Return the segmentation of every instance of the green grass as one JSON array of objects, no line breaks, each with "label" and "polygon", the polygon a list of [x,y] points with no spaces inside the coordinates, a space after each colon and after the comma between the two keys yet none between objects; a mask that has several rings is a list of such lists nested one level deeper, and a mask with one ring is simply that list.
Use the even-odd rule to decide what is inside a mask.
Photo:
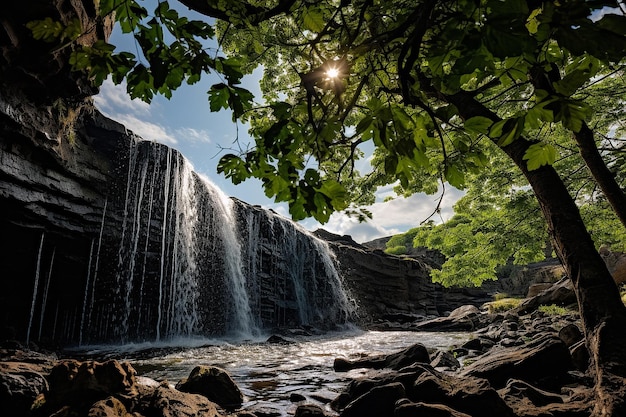
[{"label": "green grass", "polygon": [[539,306],[538,310],[548,315],[554,316],[563,315],[567,315],[573,312],[572,311],[572,310],[562,306],[558,306],[554,304],[550,305],[543,305]]},{"label": "green grass", "polygon": [[487,303],[485,305],[491,314],[499,313],[508,311],[520,305],[523,299],[517,298],[507,297],[509,298],[500,298],[495,301]]}]

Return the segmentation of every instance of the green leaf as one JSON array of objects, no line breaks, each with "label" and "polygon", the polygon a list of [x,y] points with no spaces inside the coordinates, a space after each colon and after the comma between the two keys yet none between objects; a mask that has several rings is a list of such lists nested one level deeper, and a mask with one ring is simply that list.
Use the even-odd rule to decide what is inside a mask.
[{"label": "green leaf", "polygon": [[463,173],[453,164],[448,164],[445,168],[444,174],[445,178],[449,184],[459,189],[463,189],[465,184],[465,177]]},{"label": "green leaf", "polygon": [[235,155],[231,154],[226,154],[220,158],[218,163],[217,168],[218,173],[225,173],[226,178],[230,178],[234,184],[239,184],[252,175],[248,168],[245,162],[239,157]]},{"label": "green leaf", "polygon": [[209,95],[210,109],[212,112],[216,112],[222,109],[226,109],[229,107],[230,91],[229,87],[223,83],[212,85],[208,93]]},{"label": "green leaf", "polygon": [[348,200],[348,195],[346,189],[338,182],[334,180],[324,180],[321,187],[319,191],[328,197],[333,208],[333,209],[337,211],[345,209],[348,205],[347,198]]},{"label": "green leaf", "polygon": [[465,121],[464,124],[465,129],[471,132],[473,132],[488,135],[491,127],[494,123],[491,119],[481,116],[475,116]]},{"label": "green leaf", "polygon": [[556,148],[552,145],[544,142],[540,142],[532,145],[527,149],[522,159],[528,161],[527,166],[529,171],[532,171],[546,165],[551,165],[555,162],[557,155]]},{"label": "green leaf", "polygon": [[302,16],[303,20],[303,27],[308,30],[318,33],[324,29],[325,25],[323,14],[320,8],[315,6],[305,7],[305,9]]}]

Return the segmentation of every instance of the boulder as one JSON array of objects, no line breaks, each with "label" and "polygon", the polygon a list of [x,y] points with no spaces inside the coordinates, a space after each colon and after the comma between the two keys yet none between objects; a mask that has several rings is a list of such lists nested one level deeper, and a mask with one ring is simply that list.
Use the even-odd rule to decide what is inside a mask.
[{"label": "boulder", "polygon": [[483,325],[480,320],[481,316],[480,310],[475,305],[465,305],[454,310],[446,317],[441,317],[419,323],[415,326],[418,330],[439,331],[471,331],[475,330]]},{"label": "boulder", "polygon": [[443,404],[462,413],[466,413],[474,417],[515,417],[511,409],[485,379],[470,377],[457,377],[436,372],[424,372],[418,377],[408,395],[412,401],[433,404]]},{"label": "boulder", "polygon": [[527,398],[534,406],[542,406],[553,403],[564,403],[563,396],[540,389],[520,380],[512,379],[507,382],[507,386],[499,391],[500,395],[504,398],[508,396],[521,397]]},{"label": "boulder", "polygon": [[448,351],[438,351],[435,355],[430,364],[432,367],[436,368],[440,367],[441,368],[451,369],[454,370],[460,368],[460,363],[452,353]]},{"label": "boulder", "polygon": [[417,343],[401,351],[392,354],[360,359],[352,361],[342,358],[336,358],[333,365],[335,371],[341,372],[359,368],[381,369],[385,368],[397,370],[418,363],[430,363],[430,358],[428,352],[423,344]]},{"label": "boulder", "polygon": [[531,298],[526,299],[517,307],[513,311],[521,315],[530,313],[542,305],[550,305],[554,304],[562,306],[573,304],[577,302],[572,283],[568,277],[565,277],[537,295]]},{"label": "boulder", "polygon": [[461,375],[485,378],[496,388],[503,388],[510,378],[516,378],[538,386],[548,388],[556,386],[562,386],[562,381],[567,378],[567,372],[573,368],[572,358],[566,345],[556,336],[547,334],[528,343],[517,347],[504,349],[493,349],[488,353],[480,357],[464,369]]},{"label": "boulder", "polygon": [[128,411],[125,406],[121,401],[114,397],[109,397],[109,398],[96,402],[89,410],[87,416],[90,417],[133,417]]},{"label": "boulder", "polygon": [[52,370],[49,376],[50,389],[46,396],[47,406],[55,408],[63,406],[87,406],[113,395],[131,397],[137,394],[137,387],[135,377],[135,371],[129,363],[110,360],[102,363],[94,361],[80,362],[76,360],[62,360]]},{"label": "boulder", "polygon": [[316,405],[312,404],[299,405],[295,412],[295,417],[322,417],[326,416],[322,408]]},{"label": "boulder", "polygon": [[243,395],[229,374],[224,370],[220,368],[211,366],[197,366],[192,371],[187,379],[179,382],[176,386],[177,389],[183,392],[199,394],[216,403],[225,408],[235,408],[240,406],[243,402]]},{"label": "boulder", "polygon": [[394,415],[395,403],[406,395],[404,386],[398,382],[388,384],[374,387],[364,394],[358,397],[347,405],[343,410],[341,414],[342,417],[391,417]]},{"label": "boulder", "polygon": [[583,335],[579,327],[574,324],[568,324],[559,330],[558,336],[565,344],[568,348],[575,344],[583,339]]},{"label": "boulder", "polygon": [[208,400],[205,396],[197,394],[181,392],[171,388],[165,384],[162,384],[149,395],[142,397],[138,409],[140,415],[155,417],[221,417],[221,415],[217,410],[216,404]]},{"label": "boulder", "polygon": [[38,395],[47,392],[48,388],[48,384],[45,378],[39,371],[40,367],[25,363],[13,362],[0,362],[0,415],[7,416],[24,416],[28,414],[31,406]]},{"label": "boulder", "polygon": [[469,415],[455,410],[447,406],[440,404],[415,403],[410,402],[401,404],[396,407],[394,417],[413,417],[417,416],[424,417],[473,417]]}]

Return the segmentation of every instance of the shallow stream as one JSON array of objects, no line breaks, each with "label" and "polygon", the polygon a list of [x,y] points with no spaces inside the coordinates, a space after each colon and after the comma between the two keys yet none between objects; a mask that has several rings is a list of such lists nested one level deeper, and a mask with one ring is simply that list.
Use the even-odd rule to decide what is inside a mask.
[{"label": "shallow stream", "polygon": [[460,345],[469,338],[467,333],[412,332],[392,331],[388,332],[352,330],[343,332],[312,336],[300,336],[288,337],[293,343],[262,343],[266,340],[231,343],[223,340],[188,340],[172,342],[167,345],[144,344],[115,347],[92,347],[82,352],[90,356],[105,357],[127,360],[133,365],[139,375],[159,381],[166,380],[173,384],[188,376],[196,365],[213,365],[227,370],[245,395],[244,409],[251,407],[257,410],[261,407],[266,415],[286,416],[293,415],[297,404],[290,400],[291,394],[305,396],[307,401],[323,405],[334,399],[350,380],[368,372],[364,370],[355,370],[344,373],[335,372],[332,367],[335,357],[354,359],[364,356],[393,353],[420,341],[431,351],[448,349],[451,345]]}]

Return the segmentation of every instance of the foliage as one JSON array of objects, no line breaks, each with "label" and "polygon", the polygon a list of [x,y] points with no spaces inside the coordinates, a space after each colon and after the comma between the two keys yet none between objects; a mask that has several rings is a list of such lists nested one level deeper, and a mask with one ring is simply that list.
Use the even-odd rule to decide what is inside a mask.
[{"label": "foliage", "polygon": [[574,311],[569,308],[562,306],[554,305],[556,304],[553,304],[549,305],[542,305],[538,307],[538,311],[539,311],[547,315],[554,316],[558,316],[567,315],[573,313],[573,312]]},{"label": "foliage", "polygon": [[487,308],[489,313],[492,314],[506,312],[510,310],[519,306],[523,300],[519,298],[512,298],[503,298],[484,304]]},{"label": "foliage", "polygon": [[401,245],[397,246],[388,246],[385,250],[386,253],[393,255],[403,255],[407,253],[408,251],[407,246]]},{"label": "foliage", "polygon": [[[251,177],[261,178],[266,195],[289,203],[291,216],[298,220],[310,215],[324,223],[334,211],[347,209],[364,220],[369,215],[357,206],[371,201],[378,185],[395,184],[397,194],[433,193],[446,184],[468,190],[455,207],[456,215],[443,225],[428,224],[388,243],[392,251],[404,251],[410,244],[439,249],[448,258],[441,270],[433,270],[433,279],[446,285],[477,285],[496,276],[497,268],[511,260],[518,264],[541,260],[549,251],[546,226],[527,184],[500,150],[525,137],[531,141],[523,156],[529,172],[553,164],[565,179],[598,243],[609,243],[614,248],[624,247],[624,229],[605,219],[611,210],[584,169],[570,138],[588,123],[595,129],[598,148],[622,185],[626,179],[623,134],[623,60],[626,47],[626,17],[618,11],[589,19],[592,14],[618,3],[610,1],[529,2],[518,0],[397,1],[297,1],[213,2],[207,3],[203,12],[220,20],[212,25],[182,16],[165,1],[159,1],[151,15],[137,0],[99,2],[102,14],[113,13],[123,32],[134,34],[142,56],[115,51],[114,46],[101,41],[90,47],[73,44],[72,63],[76,69],[86,71],[97,85],[110,75],[117,84],[126,78],[130,95],[148,101],[157,93],[168,96],[184,82],[192,85],[208,72],[218,72],[224,80],[209,89],[209,110],[231,109],[234,119],[249,123],[256,146],[222,156],[217,169],[237,184]],[[79,36],[76,24],[62,25],[46,19],[28,24],[36,38],[46,41],[70,42]],[[462,117],[461,111],[444,98],[464,93],[492,112],[493,116]],[[241,78],[261,64],[264,68],[262,104],[255,104],[251,93],[240,86]],[[366,142],[374,144],[373,171],[361,174],[354,167]],[[225,55],[210,51],[207,41],[218,35]]]}]

